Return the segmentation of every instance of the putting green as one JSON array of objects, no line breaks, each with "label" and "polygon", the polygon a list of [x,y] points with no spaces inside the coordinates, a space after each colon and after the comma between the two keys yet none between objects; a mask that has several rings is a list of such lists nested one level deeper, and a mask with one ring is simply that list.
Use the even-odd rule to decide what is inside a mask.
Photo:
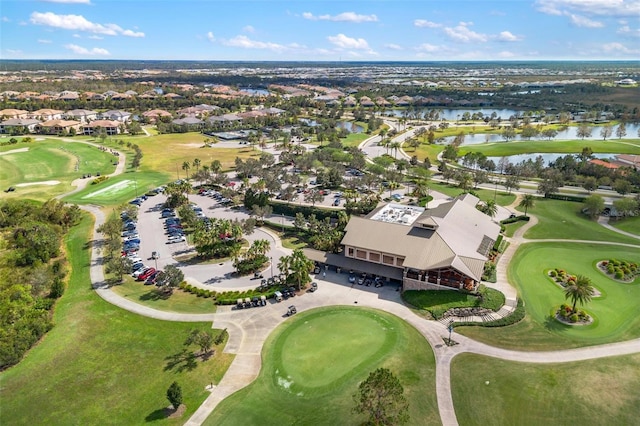
[{"label": "putting green", "polygon": [[394,333],[387,332],[391,325],[384,317],[364,311],[338,310],[329,312],[314,312],[302,321],[297,321],[283,333],[274,351],[276,366],[274,378],[277,384],[294,393],[323,392],[329,387],[335,387],[356,371],[365,369],[371,364],[380,361],[391,349],[397,337]]},{"label": "putting green", "polygon": [[263,425],[306,424],[320,425],[361,424],[365,419],[365,415],[357,415],[352,412],[354,404],[352,397],[361,381],[372,371],[380,367],[389,368],[400,381],[409,404],[410,424],[421,425],[440,424],[435,393],[435,360],[431,348],[418,331],[399,318],[381,311],[364,308],[341,306],[315,309],[299,313],[279,326],[267,339],[263,347],[263,365],[258,378],[250,385],[221,402],[204,424],[213,425],[259,424]]}]

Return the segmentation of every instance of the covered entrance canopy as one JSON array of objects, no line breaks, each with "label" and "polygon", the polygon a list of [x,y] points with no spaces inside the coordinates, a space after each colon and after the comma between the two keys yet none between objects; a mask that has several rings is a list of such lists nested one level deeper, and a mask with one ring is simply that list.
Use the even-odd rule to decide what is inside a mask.
[{"label": "covered entrance canopy", "polygon": [[346,257],[341,254],[329,253],[312,249],[304,248],[304,253],[309,259],[319,263],[342,268],[342,270],[346,271],[350,270],[372,274],[385,278],[393,279],[403,281],[403,269]]}]

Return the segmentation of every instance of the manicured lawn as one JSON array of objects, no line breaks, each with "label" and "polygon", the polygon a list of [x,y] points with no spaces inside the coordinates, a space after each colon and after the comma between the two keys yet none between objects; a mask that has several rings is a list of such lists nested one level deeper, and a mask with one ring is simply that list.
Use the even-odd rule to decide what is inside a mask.
[{"label": "manicured lawn", "polygon": [[[212,381],[218,383],[233,357],[222,353],[222,348],[217,348],[216,355],[207,362],[190,365],[178,356],[183,349],[183,343],[190,329],[211,330],[211,323],[180,323],[159,321],[128,313],[102,300],[89,286],[89,250],[85,242],[89,240],[92,222],[85,218],[81,225],[73,229],[67,240],[70,262],[73,270],[67,291],[58,303],[54,318],[55,326],[39,344],[33,348],[22,362],[1,375],[2,424],[54,424],[142,424],[156,419],[160,424],[183,424],[208,395],[205,386]],[[181,386],[187,411],[181,419],[163,420],[163,409],[168,406],[166,390],[175,379]]]},{"label": "manicured lawn", "polygon": [[[494,190],[482,189],[473,189],[473,192],[483,201],[496,199],[496,203],[501,206],[507,206],[514,202],[516,198],[515,194],[510,194],[500,191],[496,193]],[[464,192],[462,189],[452,184],[448,184],[441,182],[433,181],[429,183],[430,188],[434,190],[442,193],[451,197],[456,197]]]},{"label": "manicured lawn", "polygon": [[480,291],[483,296],[482,299],[472,295],[455,291],[428,290],[418,291],[406,291],[402,294],[405,301],[417,309],[428,311],[433,317],[437,319],[441,318],[446,311],[451,308],[466,307],[483,307],[497,311],[504,305],[505,299],[504,295],[500,292],[496,290],[482,286]]},{"label": "manicured lawn", "polygon": [[416,155],[420,161],[424,161],[424,159],[428,157],[432,164],[438,164],[437,155],[444,150],[445,145],[440,145],[424,143],[420,143],[422,144],[414,151],[408,147],[404,145],[405,152],[411,156]]},{"label": "manicured lawn", "polygon": [[142,195],[149,190],[154,188],[170,180],[169,174],[149,171],[144,172],[140,172],[128,172],[108,179],[96,185],[88,185],[85,189],[64,198],[64,201],[71,203],[84,204],[93,204],[103,206],[116,206],[131,201],[138,195]]},{"label": "manicured lawn", "polygon": [[418,332],[400,319],[380,311],[349,307],[331,307],[302,312],[284,323],[267,340],[262,351],[263,365],[259,377],[249,386],[223,401],[206,421],[207,425],[263,424],[268,425],[311,424],[315,425],[360,424],[366,418],[352,413],[353,401],[351,396],[356,392],[358,384],[367,377],[370,372],[379,367],[388,367],[401,382],[410,405],[410,424],[421,425],[440,424],[435,394],[434,357],[430,347]]},{"label": "manicured lawn", "polygon": [[135,302],[158,310],[183,313],[212,313],[216,311],[216,307],[211,298],[203,298],[177,289],[171,296],[167,298],[159,297],[155,290],[156,286],[147,286],[140,282],[136,281],[129,276],[125,278],[125,283],[111,287],[113,291],[121,296]]},{"label": "manicured lawn", "polygon": [[[536,198],[534,207],[529,209],[528,213],[536,215],[540,222],[525,233],[524,237],[531,239],[572,239],[620,242],[634,244],[639,244],[639,239],[625,236],[605,228],[581,213],[584,203],[571,202],[541,198]],[[519,207],[518,210],[525,211]]]},{"label": "manicured lawn", "polygon": [[451,370],[452,394],[459,425],[532,425],[637,425],[640,408],[640,354],[568,363],[542,365],[512,362],[471,354],[460,354],[453,359]]},{"label": "manicured lawn", "polygon": [[554,140],[550,141],[542,140],[534,140],[530,141],[523,141],[501,142],[485,144],[476,144],[461,147],[460,152],[461,157],[468,152],[483,152],[487,157],[500,156],[506,156],[529,153],[580,153],[584,147],[590,147],[594,153],[633,154],[640,154],[640,145],[637,140],[627,140],[623,141],[613,140]]},{"label": "manicured lawn", "polygon": [[[573,243],[534,243],[522,245],[515,254],[509,266],[509,280],[517,285],[519,294],[523,298],[527,315],[524,321],[515,325],[501,328],[462,327],[456,328],[457,332],[492,345],[527,350],[546,350],[602,344],[640,337],[640,289],[640,277],[631,284],[622,284],[608,278],[596,270],[596,263],[601,260],[612,258],[629,260],[640,259],[640,249],[609,245]],[[595,318],[593,324],[585,326],[564,326],[550,316],[554,308],[565,302],[563,289],[554,283],[544,273],[556,267],[561,268],[574,275],[581,274],[590,278],[595,288],[601,292],[603,296],[593,299],[583,308]]]},{"label": "manicured lawn", "polygon": [[[251,157],[257,157],[261,154],[259,150],[254,150],[249,146],[241,148],[223,148],[217,147],[203,148],[206,136],[199,133],[190,133],[153,135],[149,137],[145,136],[127,137],[121,138],[126,142],[130,142],[138,145],[143,153],[140,170],[160,172],[169,175],[171,179],[186,178],[186,172],[181,168],[185,161],[192,165],[194,159],[199,158],[202,165],[209,165],[214,160],[221,161],[224,170],[234,168],[234,162],[236,157],[246,158]],[[109,142],[105,145],[115,148],[123,148],[114,141]],[[190,176],[195,172],[197,168],[193,167],[188,171]]]},{"label": "manicured lawn", "polygon": [[634,217],[628,217],[620,220],[610,219],[609,224],[621,230],[638,235],[640,235],[640,216],[636,216]]},{"label": "manicured lawn", "polygon": [[529,222],[521,221],[511,223],[507,224],[504,225],[505,229],[504,234],[508,237],[513,237],[514,233],[520,228]]},{"label": "manicured lawn", "polygon": [[61,182],[55,185],[33,185],[21,187],[16,187],[16,191],[2,196],[46,200],[60,194],[72,190],[71,182],[90,172],[95,177],[96,173],[107,174],[114,171],[116,166],[111,163],[116,159],[113,155],[104,152],[95,147],[79,142],[68,142],[52,139],[34,141],[30,143],[19,143],[11,145],[0,146],[0,153],[20,149],[28,149],[28,151],[0,155],[0,180],[3,186],[15,186],[22,183],[30,183],[56,180]]}]

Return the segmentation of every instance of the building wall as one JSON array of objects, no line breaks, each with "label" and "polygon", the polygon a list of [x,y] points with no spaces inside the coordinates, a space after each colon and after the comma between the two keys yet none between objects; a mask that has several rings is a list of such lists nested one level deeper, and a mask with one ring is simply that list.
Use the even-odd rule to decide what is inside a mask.
[{"label": "building wall", "polygon": [[345,257],[347,257],[379,264],[401,268],[403,267],[404,257],[395,255],[393,254],[376,251],[370,251],[365,249],[349,246],[345,246]]},{"label": "building wall", "polygon": [[439,285],[423,281],[416,280],[409,278],[404,277],[403,282],[403,291],[412,290],[456,290],[455,288],[444,286]]}]

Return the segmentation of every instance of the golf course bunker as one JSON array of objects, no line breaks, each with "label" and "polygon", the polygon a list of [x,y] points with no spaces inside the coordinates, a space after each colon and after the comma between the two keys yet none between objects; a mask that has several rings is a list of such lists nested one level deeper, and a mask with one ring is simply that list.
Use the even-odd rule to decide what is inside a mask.
[{"label": "golf course bunker", "polygon": [[44,185],[53,186],[61,183],[57,180],[50,180],[48,181],[32,182],[16,184],[15,186],[20,187],[32,186],[37,185]]},{"label": "golf course bunker", "polygon": [[24,152],[28,152],[30,148],[26,147],[25,148],[21,148],[7,151],[4,152],[0,152],[0,156]]},{"label": "golf course bunker", "polygon": [[98,196],[103,197],[115,197],[120,191],[125,190],[128,186],[134,182],[130,180],[126,179],[108,186],[96,191],[90,193],[82,197],[84,199],[90,199]]},{"label": "golf course bunker", "polygon": [[400,333],[393,327],[393,323],[387,316],[373,310],[353,308],[315,309],[306,314],[297,316],[276,340],[273,356],[275,366],[274,373],[274,381],[284,390],[296,395],[307,395],[330,392],[353,377],[369,371],[392,351]]}]

